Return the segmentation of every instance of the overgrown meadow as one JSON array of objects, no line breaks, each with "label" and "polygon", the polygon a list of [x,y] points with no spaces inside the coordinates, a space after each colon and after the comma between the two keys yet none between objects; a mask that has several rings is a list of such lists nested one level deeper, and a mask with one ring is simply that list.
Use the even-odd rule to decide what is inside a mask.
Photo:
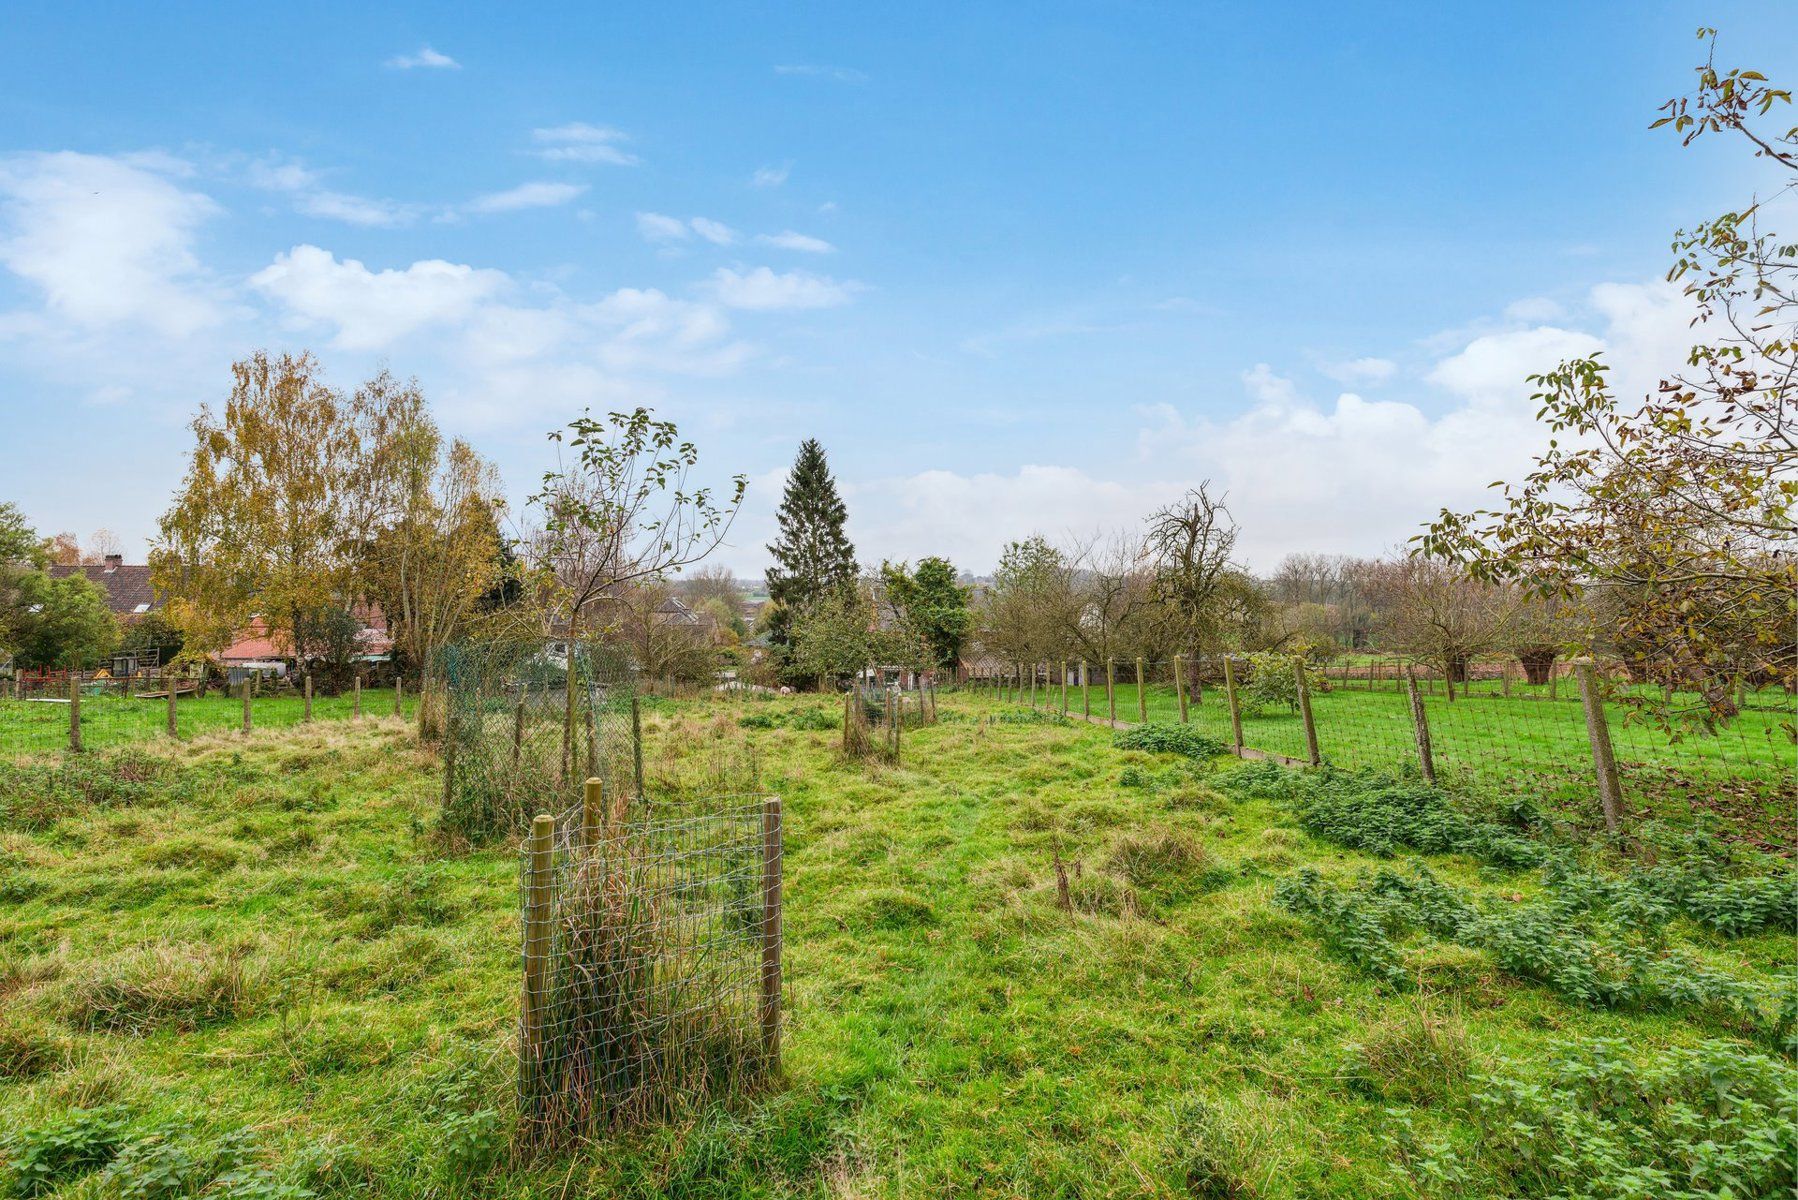
[{"label": "overgrown meadow", "polygon": [[399,721],[335,722],[0,766],[0,1196],[1165,1196],[1790,1195],[1798,1153],[1793,873],[1787,861],[1695,824],[1639,825],[1627,846],[1601,844],[1516,797],[1447,796],[1412,779],[1301,772],[1232,760],[1198,730],[1162,727],[1125,734],[968,694],[942,697],[939,724],[907,732],[898,766],[843,762],[834,703],[818,698],[647,703],[645,718],[650,790],[707,776],[722,757],[751,757],[787,811],[787,1077],[759,1094],[552,1156],[528,1154],[513,1141],[519,926],[516,845],[472,849],[439,830],[437,761]]}]

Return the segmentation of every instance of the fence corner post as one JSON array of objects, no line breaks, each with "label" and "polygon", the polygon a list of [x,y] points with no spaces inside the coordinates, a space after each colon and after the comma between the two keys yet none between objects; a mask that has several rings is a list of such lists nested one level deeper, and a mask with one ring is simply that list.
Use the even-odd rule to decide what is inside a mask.
[{"label": "fence corner post", "polygon": [[1233,742],[1233,751],[1239,758],[1243,756],[1244,742],[1241,714],[1239,705],[1232,659],[1226,652],[1222,661],[1227,705],[1231,722]]},{"label": "fence corner post", "polygon": [[1433,786],[1436,781],[1432,747],[1426,711],[1421,694],[1417,686],[1414,674],[1407,663],[1406,672],[1406,682],[1415,740],[1421,772],[1425,782]]},{"label": "fence corner post", "polygon": [[1297,685],[1298,702],[1304,730],[1308,764],[1313,767],[1321,766],[1321,756],[1306,674],[1304,657],[1300,655],[1294,657],[1294,668]]},{"label": "fence corner post", "polygon": [[770,1072],[779,1072],[782,977],[782,896],[783,840],[781,800],[778,796],[768,796],[763,803],[762,824],[763,840],[763,902],[760,1016],[764,1052]]},{"label": "fence corner post", "polygon": [[1575,660],[1573,664],[1577,679],[1599,791],[1599,796],[1607,831],[1616,834],[1621,826],[1621,785],[1601,694],[1591,658],[1583,657]]},{"label": "fence corner post", "polygon": [[70,712],[68,738],[69,749],[74,752],[80,752],[84,749],[80,721],[81,698],[79,671],[71,670],[69,674],[69,696]]}]

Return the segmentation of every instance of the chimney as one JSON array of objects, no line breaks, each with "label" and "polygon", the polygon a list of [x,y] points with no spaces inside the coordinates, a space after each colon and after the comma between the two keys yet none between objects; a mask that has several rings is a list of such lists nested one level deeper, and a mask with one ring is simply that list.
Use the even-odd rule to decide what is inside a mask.
[{"label": "chimney", "polygon": [[111,573],[120,568],[123,564],[123,558],[122,554],[108,554],[104,556],[104,573]]}]

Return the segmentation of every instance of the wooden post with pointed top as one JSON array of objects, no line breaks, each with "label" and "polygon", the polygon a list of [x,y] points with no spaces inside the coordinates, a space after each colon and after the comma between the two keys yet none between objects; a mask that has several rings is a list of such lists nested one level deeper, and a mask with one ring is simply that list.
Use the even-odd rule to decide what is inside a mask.
[{"label": "wooden post with pointed top", "polygon": [[1225,654],[1223,664],[1226,698],[1232,728],[1233,752],[1241,758],[1244,748],[1244,739],[1241,716],[1232,661],[1229,655]]},{"label": "wooden post with pointed top", "polygon": [[1299,705],[1305,736],[1308,764],[1314,767],[1321,765],[1321,756],[1305,670],[1304,659],[1300,656],[1295,656],[1294,665]]}]

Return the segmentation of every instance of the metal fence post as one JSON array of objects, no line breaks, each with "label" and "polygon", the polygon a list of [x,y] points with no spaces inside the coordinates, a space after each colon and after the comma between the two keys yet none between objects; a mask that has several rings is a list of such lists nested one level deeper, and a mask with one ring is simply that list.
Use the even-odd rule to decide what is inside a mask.
[{"label": "metal fence post", "polygon": [[1321,758],[1303,657],[1295,656],[1294,665],[1299,705],[1305,736],[1308,764],[1314,767],[1321,765]]},{"label": "metal fence post", "polygon": [[1223,658],[1223,668],[1227,706],[1231,722],[1234,752],[1238,757],[1242,756],[1244,748],[1244,737],[1234,673],[1230,656],[1226,654]]},{"label": "metal fence post", "polygon": [[1180,654],[1175,654],[1173,660],[1176,689],[1181,723],[1189,723],[1188,705],[1184,666],[1184,657]]},{"label": "metal fence post", "polygon": [[69,674],[69,694],[70,712],[68,741],[70,750],[74,752],[83,751],[83,742],[80,721],[81,698],[79,672],[71,670]]},{"label": "metal fence post", "polygon": [[763,912],[761,934],[762,952],[760,1000],[760,1018],[764,1052],[770,1071],[779,1071],[782,976],[782,892],[783,842],[781,802],[779,796],[770,796],[763,801]]},{"label": "metal fence post", "polygon": [[1434,785],[1436,778],[1432,747],[1425,706],[1413,673],[1407,665],[1406,680],[1415,739],[1422,776],[1426,783]]},{"label": "metal fence post", "polygon": [[1603,702],[1591,659],[1582,657],[1574,663],[1597,779],[1600,800],[1607,831],[1617,833],[1621,823],[1621,785]]}]

